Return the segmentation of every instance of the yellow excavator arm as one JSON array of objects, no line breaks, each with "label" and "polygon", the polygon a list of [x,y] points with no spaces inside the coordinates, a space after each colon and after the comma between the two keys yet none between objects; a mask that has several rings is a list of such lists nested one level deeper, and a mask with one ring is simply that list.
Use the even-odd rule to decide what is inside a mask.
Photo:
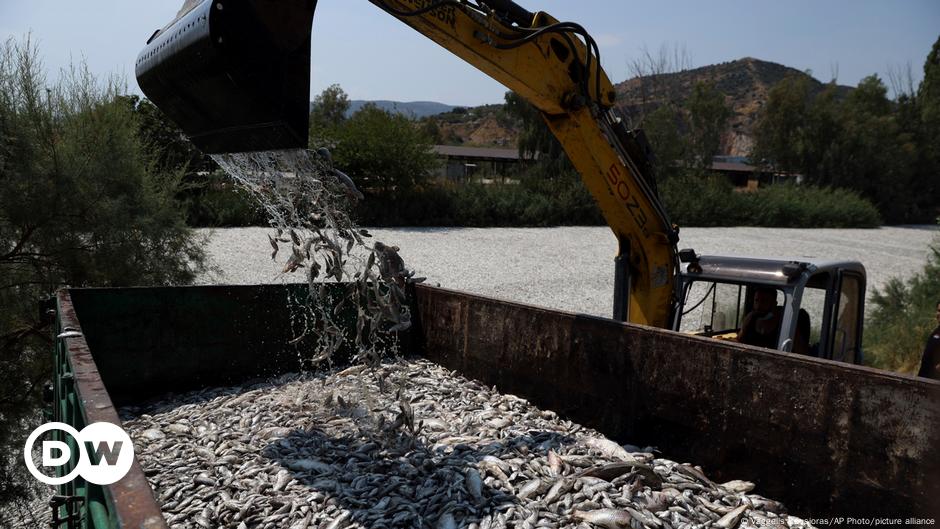
[{"label": "yellow excavator arm", "polygon": [[[580,24],[562,23],[545,13],[531,13],[510,0],[368,0],[519,94],[539,110],[591,193],[620,244],[616,268],[614,318],[668,329],[674,308],[678,267],[676,230],[670,223],[657,194],[645,140],[627,129],[614,111],[615,89],[601,67],[596,44]],[[316,0],[189,0],[175,21],[152,37],[137,62],[137,76],[144,93],[177,122],[199,147],[210,153],[305,146],[308,109],[310,27]]]}]

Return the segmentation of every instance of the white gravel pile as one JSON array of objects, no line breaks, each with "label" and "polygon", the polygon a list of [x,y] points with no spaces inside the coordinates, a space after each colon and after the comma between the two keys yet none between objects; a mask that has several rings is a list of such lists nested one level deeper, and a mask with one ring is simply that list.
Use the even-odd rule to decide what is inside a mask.
[{"label": "white gravel pile", "polygon": [[[377,240],[399,246],[406,263],[420,276],[426,276],[430,284],[528,304],[607,317],[611,313],[613,290],[613,258],[616,252],[616,241],[607,227],[564,227],[560,228],[416,228],[371,230]],[[920,270],[925,263],[929,245],[938,233],[936,227],[887,227],[873,230],[833,229],[713,228],[684,228],[681,233],[680,248],[693,248],[700,254],[770,257],[808,257],[862,261],[868,272],[868,294],[892,277],[909,277]],[[221,272],[202,278],[204,284],[254,284],[304,281],[303,275],[279,275],[283,263],[270,260],[266,228],[210,229],[209,254]]]}]

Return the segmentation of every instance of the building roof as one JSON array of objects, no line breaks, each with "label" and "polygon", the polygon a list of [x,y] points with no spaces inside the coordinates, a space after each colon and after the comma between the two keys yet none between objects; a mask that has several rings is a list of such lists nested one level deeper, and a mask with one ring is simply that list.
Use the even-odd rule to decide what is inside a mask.
[{"label": "building roof", "polygon": [[715,171],[732,172],[753,172],[758,171],[758,167],[741,162],[713,161],[711,169]]},{"label": "building roof", "polygon": [[521,159],[518,149],[487,148],[439,145],[434,145],[433,150],[440,156],[470,159],[490,159],[512,161],[517,161]]}]

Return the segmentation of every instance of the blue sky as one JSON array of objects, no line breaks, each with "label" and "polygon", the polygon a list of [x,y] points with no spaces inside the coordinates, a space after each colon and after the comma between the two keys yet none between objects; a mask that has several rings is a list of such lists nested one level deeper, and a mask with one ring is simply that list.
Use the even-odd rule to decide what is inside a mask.
[{"label": "blue sky", "polygon": [[[576,0],[519,0],[529,10],[545,10],[560,19],[580,22],[600,43],[604,65],[615,82],[628,78],[628,64],[644,46],[654,51],[664,45],[686,48],[695,67],[750,56],[812,71],[817,77],[827,81],[837,64],[839,83],[853,85],[869,73],[885,74],[889,67],[911,64],[919,81],[924,59],[940,33],[940,0],[789,0],[783,3],[759,0],[692,1]],[[364,0],[320,0],[314,26],[313,78],[312,90],[315,94],[331,83],[340,83],[353,99],[429,100],[466,105],[500,102],[504,88]],[[85,59],[96,75],[123,74],[131,90],[138,90],[132,74],[135,57],[152,31],[171,20],[182,0],[0,0],[0,37],[22,36],[30,32],[39,44],[48,69],[53,73],[73,60]]]}]

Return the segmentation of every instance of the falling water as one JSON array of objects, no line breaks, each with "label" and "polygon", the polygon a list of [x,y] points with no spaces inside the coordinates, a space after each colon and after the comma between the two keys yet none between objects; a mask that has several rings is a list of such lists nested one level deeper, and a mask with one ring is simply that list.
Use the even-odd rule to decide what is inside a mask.
[{"label": "falling water", "polygon": [[[369,245],[371,235],[352,221],[348,212],[351,202],[363,197],[349,177],[334,168],[328,151],[322,149],[316,152],[299,149],[213,155],[213,159],[265,212],[273,231],[267,236],[272,258],[284,263],[282,274],[305,272],[308,290],[305,306],[309,309],[294,317],[302,322],[292,343],[297,343],[312,334],[317,338],[316,354],[302,360],[302,365],[312,367],[330,359],[350,339],[339,322],[340,309],[347,306],[355,307],[357,319],[352,342],[355,346],[355,360],[375,366],[381,359],[383,353],[396,347],[395,333],[410,328],[411,320],[404,290],[406,283],[419,281],[405,267],[397,248],[377,241]],[[343,294],[336,296],[337,290],[325,285],[332,282],[344,284]]]}]

